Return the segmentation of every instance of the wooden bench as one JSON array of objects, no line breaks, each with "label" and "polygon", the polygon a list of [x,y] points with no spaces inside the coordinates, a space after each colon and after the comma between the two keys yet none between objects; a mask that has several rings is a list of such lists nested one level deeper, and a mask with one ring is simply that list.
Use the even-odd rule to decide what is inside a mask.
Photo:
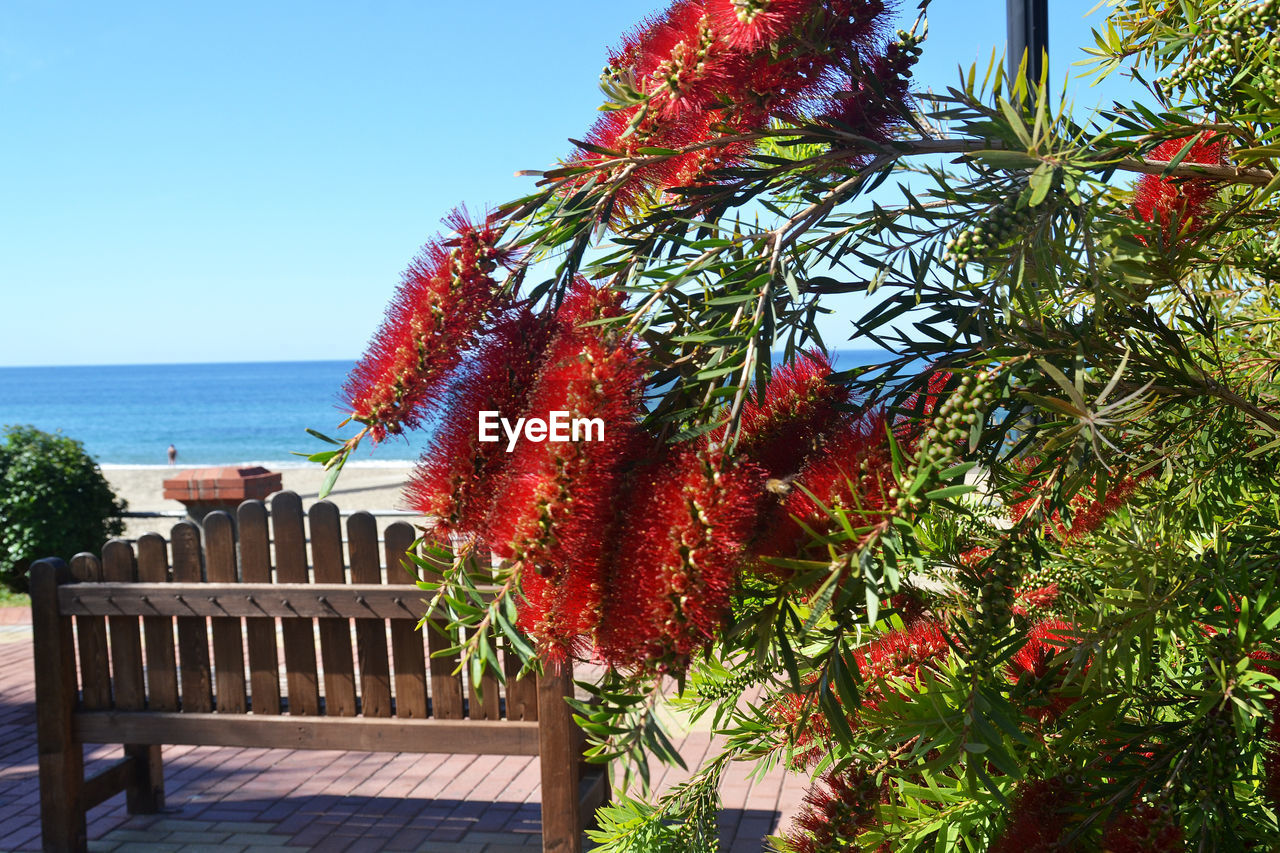
[{"label": "wooden bench", "polygon": [[[518,678],[517,655],[503,651],[505,684],[488,674],[477,691],[456,674],[457,658],[428,656],[450,645],[438,632],[415,629],[426,603],[401,563],[416,534],[404,521],[387,527],[383,563],[374,517],[362,512],[348,518],[345,562],[340,517],[335,505],[322,501],[309,510],[310,542],[299,496],[284,491],[270,502],[246,501],[233,517],[220,511],[205,518],[202,529],[189,521],[175,525],[169,541],[152,533],[131,544],[120,539],[107,543],[101,555],[38,561],[31,572],[42,833],[45,851],[85,851],[87,810],[124,790],[130,813],[153,813],[165,805],[161,744],[541,756],[543,851],[579,853],[582,824],[608,795],[601,770],[581,765],[583,738],[564,699],[573,690],[570,672]],[[82,744],[123,744],[124,758],[86,780]],[[286,675],[281,689],[280,650]]]}]

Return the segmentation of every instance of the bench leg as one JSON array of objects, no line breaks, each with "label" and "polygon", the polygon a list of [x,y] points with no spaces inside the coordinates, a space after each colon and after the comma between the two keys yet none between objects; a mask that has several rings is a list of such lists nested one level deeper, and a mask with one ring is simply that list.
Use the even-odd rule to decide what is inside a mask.
[{"label": "bench leg", "polygon": [[579,736],[569,707],[564,699],[572,694],[573,686],[571,671],[566,667],[558,673],[549,667],[538,680],[539,746],[541,774],[541,806],[543,853],[582,853],[582,824],[579,800]]},{"label": "bench leg", "polygon": [[163,769],[161,745],[124,745],[125,756],[133,760],[134,771],[130,782],[126,788],[127,811],[131,814],[153,814],[163,810],[165,803]]},{"label": "bench leg", "polygon": [[73,723],[77,692],[74,645],[71,619],[58,613],[57,587],[72,580],[70,569],[60,560],[42,560],[32,566],[30,584],[32,607],[34,651],[33,656],[37,712],[37,742],[43,850],[53,853],[82,853],[88,849],[84,803],[84,769],[82,745],[74,740]]}]

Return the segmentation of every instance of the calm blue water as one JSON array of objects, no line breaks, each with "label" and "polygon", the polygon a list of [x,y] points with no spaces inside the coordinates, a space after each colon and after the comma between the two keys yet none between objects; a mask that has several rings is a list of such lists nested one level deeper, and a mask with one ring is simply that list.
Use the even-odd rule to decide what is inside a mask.
[{"label": "calm blue water", "polygon": [[[290,451],[314,453],[327,447],[304,432],[309,427],[340,439],[355,431],[335,429],[344,416],[339,406],[339,390],[353,363],[346,361],[0,368],[0,424],[31,424],[47,432],[59,431],[82,442],[99,463],[121,465],[166,464],[166,450],[171,442],[177,447],[180,467],[261,462],[274,464],[308,464]],[[373,453],[363,447],[351,461],[356,464],[415,460],[426,444],[426,432],[418,432],[412,445],[404,439],[390,439]],[[834,361],[839,370],[880,360],[880,354],[845,350]]]}]

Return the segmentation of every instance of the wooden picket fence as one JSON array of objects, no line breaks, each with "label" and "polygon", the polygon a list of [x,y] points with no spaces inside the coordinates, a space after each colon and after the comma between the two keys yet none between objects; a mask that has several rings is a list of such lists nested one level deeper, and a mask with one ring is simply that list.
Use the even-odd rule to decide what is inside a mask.
[{"label": "wooden picket fence", "polygon": [[[155,812],[164,804],[162,744],[361,750],[383,752],[537,755],[541,756],[543,851],[579,853],[582,824],[608,795],[602,770],[581,765],[584,738],[563,698],[573,690],[570,671],[520,678],[516,654],[503,651],[505,685],[490,673],[476,689],[454,673],[457,657],[429,655],[452,645],[440,632],[416,630],[426,603],[401,561],[416,537],[409,523],[395,522],[384,531],[385,562],[381,560],[376,523],[370,513],[353,513],[346,524],[346,561],[339,510],[327,501],[315,504],[305,519],[298,495],[284,491],[270,502],[246,501],[235,514],[213,513],[200,526],[178,522],[168,541],[155,534],[107,543],[100,558],[81,553],[68,566],[57,559],[38,562],[31,573],[43,842],[45,850],[85,851],[87,809],[124,790],[131,813]],[[123,744],[125,757],[98,775],[85,779],[81,745],[87,743]]]}]

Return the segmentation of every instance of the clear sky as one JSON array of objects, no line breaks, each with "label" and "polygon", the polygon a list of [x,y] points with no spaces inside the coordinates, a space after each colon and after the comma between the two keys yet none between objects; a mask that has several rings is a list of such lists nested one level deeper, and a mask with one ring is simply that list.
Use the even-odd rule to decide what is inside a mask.
[{"label": "clear sky", "polygon": [[[512,172],[551,164],[592,121],[598,104],[597,75],[617,34],[665,4],[656,0],[495,0],[467,3],[420,0],[194,3],[81,0],[3,0],[0,17],[0,365],[354,359],[376,327],[405,264],[453,206],[464,201],[475,210],[525,193],[532,183]],[[955,68],[1003,48],[1005,0],[934,0],[928,48],[917,79],[938,88],[955,79]],[[1101,14],[1083,19],[1095,0],[1052,0],[1053,79],[1061,81]],[[847,336],[848,317],[828,324],[829,344]],[[1079,92],[1078,102],[1096,103],[1095,90]],[[915,2],[905,0],[903,18],[913,17]]]}]

